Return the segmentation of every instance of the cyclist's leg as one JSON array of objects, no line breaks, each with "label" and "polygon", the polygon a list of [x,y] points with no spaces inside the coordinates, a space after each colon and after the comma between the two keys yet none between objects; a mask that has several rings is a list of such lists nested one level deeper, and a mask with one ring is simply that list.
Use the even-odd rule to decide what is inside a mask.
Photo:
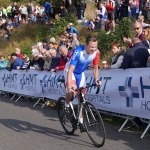
[{"label": "cyclist's leg", "polygon": [[[66,84],[65,82],[66,86],[66,100],[65,107],[69,107],[69,103],[71,100],[74,93],[69,91],[67,91],[67,70],[68,72],[67,68],[64,73],[65,80]],[[73,73],[72,75],[72,88],[76,89],[77,88],[76,83],[76,79]]]},{"label": "cyclist's leg", "polygon": [[[77,87],[77,88],[84,87],[86,84],[85,79],[85,75],[83,71],[81,74],[75,74],[76,81]],[[79,119],[80,123],[83,123],[83,117],[82,110],[79,116]],[[86,89],[83,91],[82,91],[85,95],[86,93]],[[80,102],[80,98],[78,95],[78,99]]]}]

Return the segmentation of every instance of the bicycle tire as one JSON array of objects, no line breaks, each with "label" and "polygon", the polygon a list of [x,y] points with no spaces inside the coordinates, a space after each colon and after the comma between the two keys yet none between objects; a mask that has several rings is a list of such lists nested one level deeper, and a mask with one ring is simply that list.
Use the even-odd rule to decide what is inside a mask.
[{"label": "bicycle tire", "polygon": [[[84,105],[83,114],[84,112],[84,122],[87,132],[88,135],[91,140],[95,146],[100,147],[102,147],[104,145],[106,137],[105,127],[101,116],[97,109],[96,108],[92,103],[88,102],[87,101]],[[96,135],[94,139],[93,133],[94,135],[96,131]],[[94,129],[95,127],[95,131]]]},{"label": "bicycle tire", "polygon": [[[57,106],[58,116],[62,126],[65,131],[68,135],[73,135],[75,131],[75,128],[73,126],[72,120],[71,120],[73,116],[72,114],[70,117],[70,118],[64,114],[65,103],[66,99],[64,97],[60,97],[57,102]],[[69,128],[70,126],[70,130]]]}]

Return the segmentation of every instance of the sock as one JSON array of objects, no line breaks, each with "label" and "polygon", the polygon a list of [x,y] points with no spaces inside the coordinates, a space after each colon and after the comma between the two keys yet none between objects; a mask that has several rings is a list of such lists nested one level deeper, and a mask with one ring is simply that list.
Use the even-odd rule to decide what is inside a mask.
[{"label": "sock", "polygon": [[65,101],[65,107],[69,107],[69,103],[68,105]]},{"label": "sock", "polygon": [[83,123],[83,118],[79,118],[80,123]]}]

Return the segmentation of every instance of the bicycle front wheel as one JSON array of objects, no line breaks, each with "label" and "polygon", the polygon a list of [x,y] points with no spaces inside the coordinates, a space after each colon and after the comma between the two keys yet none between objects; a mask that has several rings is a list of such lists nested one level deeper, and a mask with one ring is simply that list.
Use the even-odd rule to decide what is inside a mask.
[{"label": "bicycle front wheel", "polygon": [[60,97],[57,102],[57,107],[58,105],[57,109],[58,107],[57,111],[58,109],[58,116],[62,126],[66,133],[70,135],[73,135],[75,131],[73,119],[75,118],[73,117],[71,109],[70,108],[70,112],[69,115],[66,111],[65,113],[65,100],[67,100],[63,97]]},{"label": "bicycle front wheel", "polygon": [[89,137],[94,144],[94,145],[98,147],[102,147],[104,145],[106,136],[104,124],[102,118],[100,114],[93,104],[89,102],[86,102],[86,104],[84,104],[84,110],[83,108],[84,116],[84,121],[87,131],[87,133]]}]

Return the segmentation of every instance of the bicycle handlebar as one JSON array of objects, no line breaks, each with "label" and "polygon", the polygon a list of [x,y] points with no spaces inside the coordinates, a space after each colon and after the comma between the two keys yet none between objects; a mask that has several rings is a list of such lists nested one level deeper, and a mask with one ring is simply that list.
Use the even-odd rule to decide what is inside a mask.
[{"label": "bicycle handlebar", "polygon": [[[96,84],[96,83],[89,85],[85,87],[81,87],[77,89],[74,90],[73,88],[72,91],[77,91],[75,92],[80,91],[82,91],[84,89],[92,87],[92,86],[97,86],[97,91],[96,90],[96,94],[98,94],[100,90],[100,87],[102,86],[98,86]],[[65,83],[65,79],[61,78],[63,79],[59,79],[56,81],[60,82]]]},{"label": "bicycle handlebar", "polygon": [[94,86],[98,86],[97,87],[96,95],[97,94],[98,94],[100,90],[100,86],[95,85],[97,84],[95,83],[90,85],[89,85],[85,87],[81,87],[77,89],[73,90],[75,91],[79,91],[77,90],[82,91],[84,89],[89,88]]}]

